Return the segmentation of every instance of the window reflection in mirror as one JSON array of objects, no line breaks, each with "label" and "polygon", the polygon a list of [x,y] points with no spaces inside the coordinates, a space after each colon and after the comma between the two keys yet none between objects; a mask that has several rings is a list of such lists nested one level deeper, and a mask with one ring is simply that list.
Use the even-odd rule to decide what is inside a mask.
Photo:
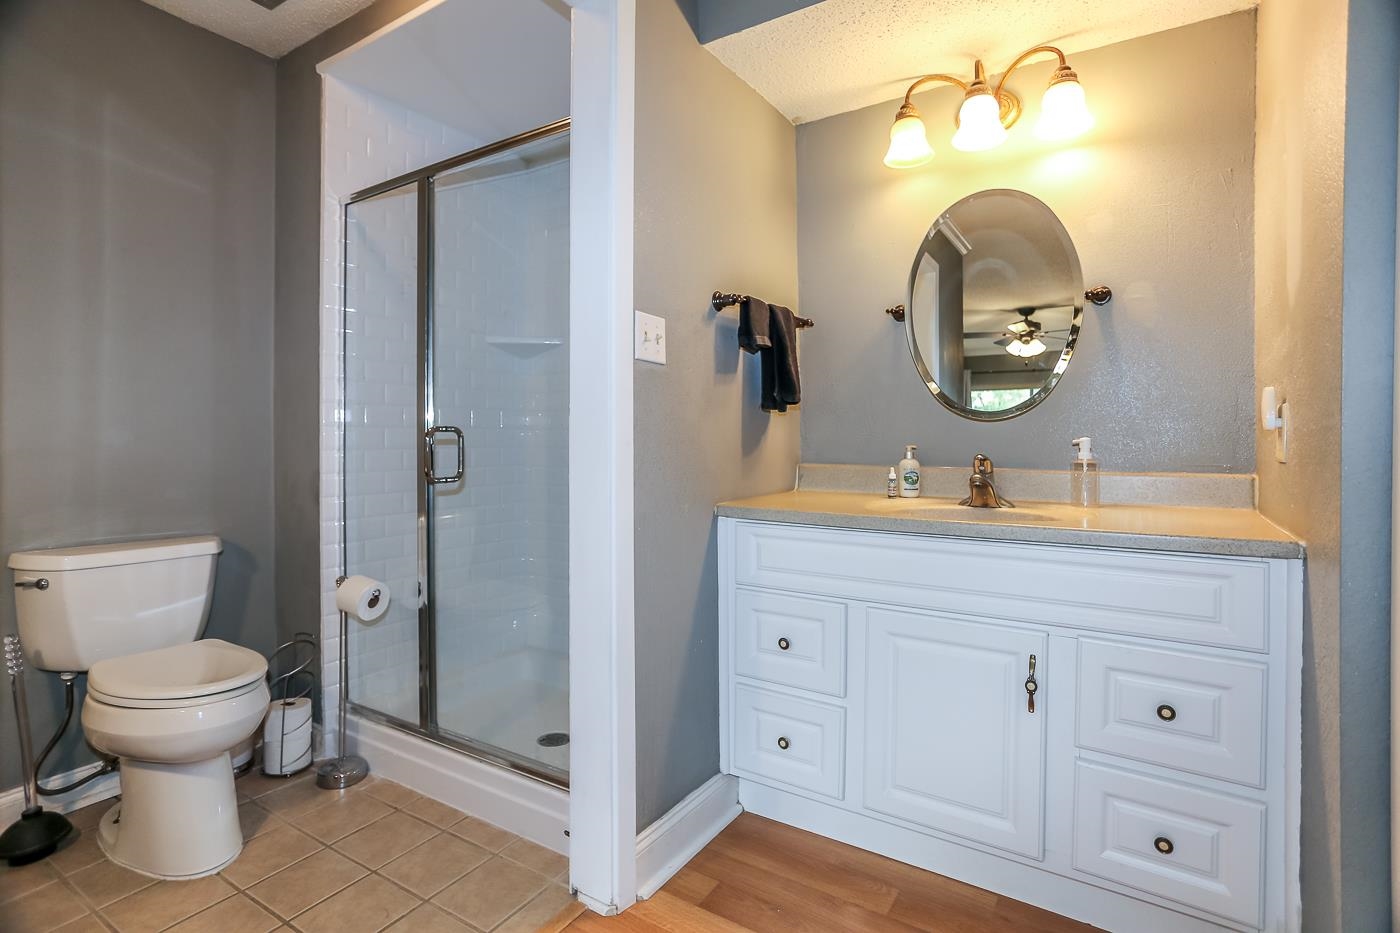
[{"label": "window reflection in mirror", "polygon": [[971,419],[996,420],[1020,414],[1045,399],[1068,364],[1082,319],[1083,283],[1077,256],[1063,225],[1046,205],[1024,192],[998,188],[968,196],[937,217],[919,247],[910,274],[906,328],[915,365],[931,392],[948,408]]}]

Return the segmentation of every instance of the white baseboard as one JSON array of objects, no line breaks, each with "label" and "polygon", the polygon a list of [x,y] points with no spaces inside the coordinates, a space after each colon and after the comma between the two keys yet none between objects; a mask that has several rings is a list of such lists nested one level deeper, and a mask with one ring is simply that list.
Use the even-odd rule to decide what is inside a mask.
[{"label": "white baseboard", "polygon": [[[119,774],[114,772],[102,776],[67,794],[50,797],[41,796],[39,802],[45,809],[65,813],[77,810],[97,802],[117,796],[119,792]],[[0,792],[0,831],[21,817],[24,807],[24,795],[22,785]],[[65,773],[45,778],[45,785],[65,785],[92,771],[94,766],[89,764]]]},{"label": "white baseboard", "polygon": [[561,854],[568,854],[569,796],[566,790],[523,776],[405,732],[352,715],[347,718],[347,744],[351,753],[367,758],[372,772],[485,820]]},{"label": "white baseboard", "polygon": [[743,811],[739,803],[739,787],[737,779],[731,775],[717,774],[637,836],[637,864],[638,898],[648,899]]}]

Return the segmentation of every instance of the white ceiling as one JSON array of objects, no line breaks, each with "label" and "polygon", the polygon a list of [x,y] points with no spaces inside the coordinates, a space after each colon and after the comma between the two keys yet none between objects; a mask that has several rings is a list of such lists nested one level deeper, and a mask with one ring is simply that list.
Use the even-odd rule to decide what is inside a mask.
[{"label": "white ceiling", "polygon": [[1259,0],[826,0],[810,7],[708,43],[707,48],[795,124],[808,122],[900,97],[912,79],[925,73],[946,72],[970,78],[975,58],[982,58],[991,75],[1008,66],[1017,54],[1034,45],[1054,44],[1071,54],[1258,6]]},{"label": "white ceiling", "polygon": [[570,116],[570,22],[565,8],[545,0],[447,0],[438,4],[425,3],[389,29],[376,34],[320,64],[322,73],[356,86],[463,133],[479,143],[500,139]]},{"label": "white ceiling", "polygon": [[273,10],[268,10],[253,0],[144,0],[149,4],[191,23],[230,39],[270,57],[279,58],[333,26],[372,4],[375,0],[286,0]]}]

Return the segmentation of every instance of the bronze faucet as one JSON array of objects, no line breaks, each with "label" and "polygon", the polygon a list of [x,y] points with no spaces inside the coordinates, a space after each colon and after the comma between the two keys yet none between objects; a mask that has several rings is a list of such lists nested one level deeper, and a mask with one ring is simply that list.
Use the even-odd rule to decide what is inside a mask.
[{"label": "bronze faucet", "polygon": [[977,508],[1013,508],[1014,504],[999,495],[994,484],[994,465],[990,458],[981,452],[974,457],[972,468],[973,472],[969,478],[969,496],[960,501],[959,505]]}]

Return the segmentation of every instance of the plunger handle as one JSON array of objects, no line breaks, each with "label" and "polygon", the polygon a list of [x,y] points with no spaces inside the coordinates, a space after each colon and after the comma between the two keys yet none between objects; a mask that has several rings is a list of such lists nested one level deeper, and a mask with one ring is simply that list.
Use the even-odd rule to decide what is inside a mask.
[{"label": "plunger handle", "polygon": [[36,806],[38,801],[37,787],[30,733],[26,691],[23,677],[24,663],[22,646],[18,635],[5,635],[4,640],[5,665],[11,679],[11,689],[14,701],[21,763],[24,779],[23,791],[26,812]]}]

